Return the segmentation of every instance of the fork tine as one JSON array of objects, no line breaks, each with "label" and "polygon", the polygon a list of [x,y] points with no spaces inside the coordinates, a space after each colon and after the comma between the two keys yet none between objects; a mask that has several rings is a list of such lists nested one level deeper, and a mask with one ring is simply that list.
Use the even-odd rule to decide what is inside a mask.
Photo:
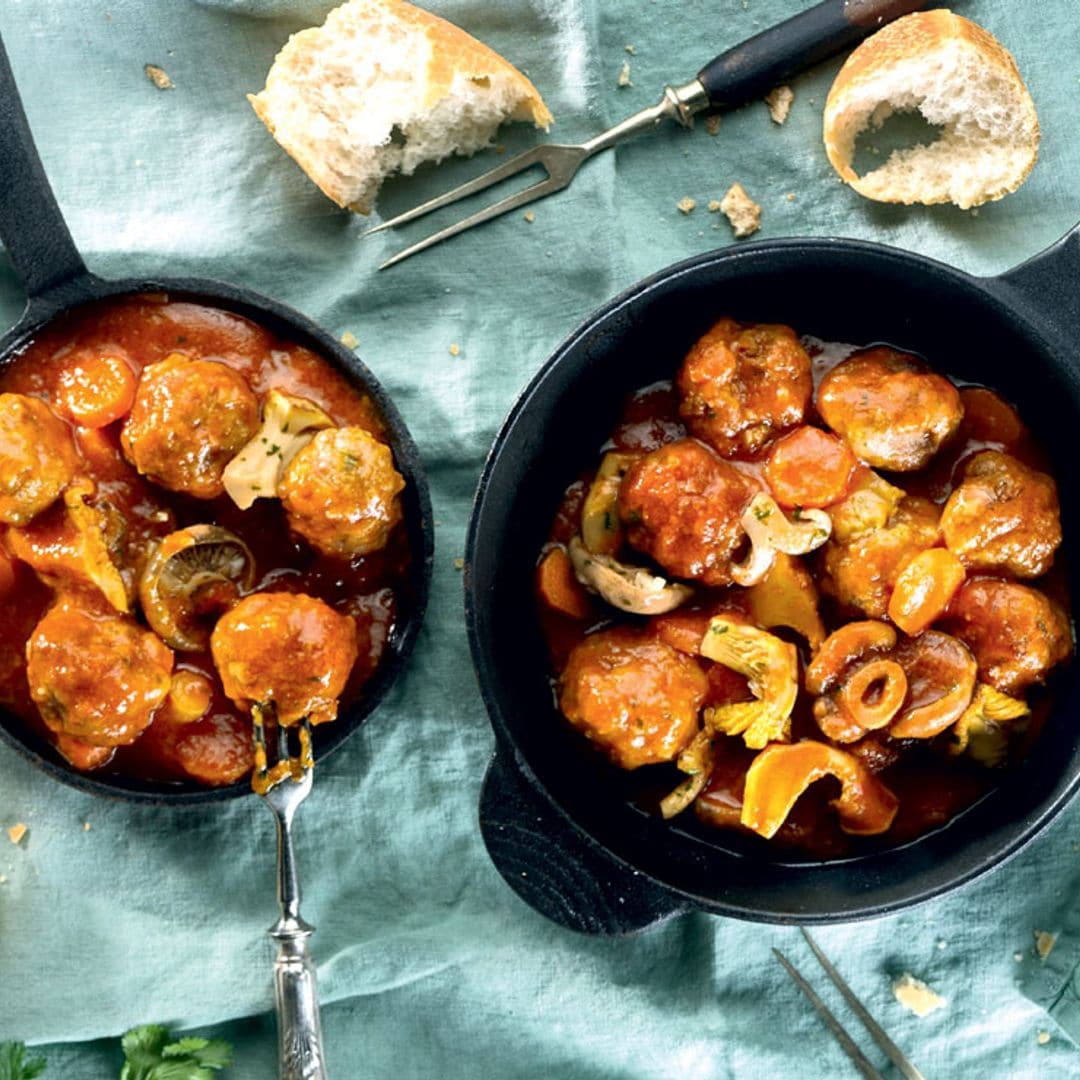
[{"label": "fork tine", "polygon": [[486,189],[536,165],[542,165],[543,147],[537,146],[517,155],[499,166],[441,195],[431,199],[417,206],[365,231],[361,236],[368,236],[413,220],[426,214]]},{"label": "fork tine", "polygon": [[864,1055],[846,1030],[806,980],[780,950],[774,947],[771,951],[798,987],[808,999],[852,1061],[868,1080],[886,1080],[883,1076]]},{"label": "fork tine", "polygon": [[890,1038],[859,1000],[846,982],[805,928],[800,928],[803,936],[819,963],[851,1008],[879,1045],[906,1080],[925,1080],[922,1073],[916,1068]]},{"label": "fork tine", "polygon": [[378,267],[383,270],[419,252],[474,226],[551,194],[565,187],[568,181],[557,181],[550,177],[487,207],[429,236],[398,253]]}]

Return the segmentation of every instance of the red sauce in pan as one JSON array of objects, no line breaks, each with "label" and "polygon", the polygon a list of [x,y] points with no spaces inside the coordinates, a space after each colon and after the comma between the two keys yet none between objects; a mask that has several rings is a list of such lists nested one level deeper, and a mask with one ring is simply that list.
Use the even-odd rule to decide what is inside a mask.
[{"label": "red sauce in pan", "polygon": [[[65,418],[81,457],[79,474],[91,478],[99,494],[121,513],[130,540],[147,549],[171,531],[199,523],[217,523],[247,543],[255,559],[255,591],[306,593],[355,620],[359,653],[341,701],[343,706],[356,699],[382,660],[388,637],[408,600],[403,591],[410,558],[403,524],[397,524],[383,549],[350,558],[324,556],[292,531],[278,499],[261,498],[242,511],[225,495],[206,500],[172,491],[138,474],[121,447],[122,417],[102,427],[88,429]],[[324,359],[235,313],[155,294],[129,297],[87,306],[53,322],[0,371],[0,390],[42,399],[63,415],[62,398],[74,364],[89,355],[121,356],[137,379],[145,367],[173,353],[223,364],[239,374],[261,402],[271,387],[305,399],[322,408],[337,425],[360,427],[385,442],[385,427],[374,402]],[[250,716],[224,695],[209,649],[203,652],[176,652],[174,671],[200,672],[212,685],[212,703],[202,719],[182,724],[165,721],[161,712],[132,744],[117,747],[104,763],[95,762],[100,773],[218,785],[235,781],[251,769]],[[54,590],[42,583],[28,566],[5,559],[11,580],[0,591],[0,702],[26,724],[52,738],[28,693],[25,651],[35,625],[54,601]],[[79,765],[77,747],[67,755]]]}]

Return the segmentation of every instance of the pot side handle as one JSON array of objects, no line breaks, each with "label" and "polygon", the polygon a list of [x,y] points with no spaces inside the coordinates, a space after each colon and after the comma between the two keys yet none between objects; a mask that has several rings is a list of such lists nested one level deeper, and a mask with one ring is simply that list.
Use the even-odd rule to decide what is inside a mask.
[{"label": "pot side handle", "polygon": [[677,896],[624,867],[582,837],[523,776],[501,748],[496,749],[484,779],[479,808],[481,834],[493,864],[514,892],[536,911],[562,926],[581,933],[596,935],[622,935],[636,932],[680,913],[686,909]]},{"label": "pot side handle", "polygon": [[1017,291],[1029,304],[1051,320],[1067,341],[1074,345],[1080,338],[1080,225],[1077,225],[1062,238],[1040,253],[1001,275],[997,280]]},{"label": "pot side handle", "polygon": [[4,46],[0,39],[0,225],[0,237],[31,300],[73,279],[87,276],[88,272],[64,221],[37,152]]}]

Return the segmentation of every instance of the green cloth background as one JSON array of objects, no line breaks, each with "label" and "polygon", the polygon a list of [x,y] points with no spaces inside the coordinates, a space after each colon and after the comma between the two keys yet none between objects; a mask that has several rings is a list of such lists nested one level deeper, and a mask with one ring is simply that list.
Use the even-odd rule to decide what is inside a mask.
[{"label": "green cloth background", "polygon": [[[428,226],[362,239],[364,223],[334,209],[271,140],[246,103],[289,33],[323,19],[330,0],[3,0],[0,23],[43,160],[80,251],[100,275],[187,274],[227,278],[291,303],[336,333],[353,332],[361,354],[396,400],[426,459],[439,530],[432,608],[407,675],[348,745],[322,767],[297,829],[306,914],[313,923],[332,1080],[371,1078],[722,1080],[855,1075],[845,1058],[770,956],[775,944],[823,983],[796,931],[691,914],[625,940],[590,940],[553,927],[515,898],[489,863],[477,833],[475,804],[493,738],[473,678],[463,627],[459,558],[473,489],[489,444],[516,394],[565,335],[600,302],[671,261],[733,242],[727,223],[705,207],[738,179],[763,206],[762,239],[807,234],[862,237],[920,251],[978,273],[997,273],[1037,252],[1080,220],[1080,138],[1076,133],[1080,23],[1075,0],[958,0],[956,8],[990,28],[1015,53],[1038,107],[1044,135],[1040,162],[1021,192],[976,212],[870,205],[835,179],[820,145],[821,106],[839,60],[796,80],[794,111],[781,129],[758,102],[724,119],[719,135],[660,129],[589,164],[570,190],[537,205],[531,226],[518,212],[379,275],[375,265]],[[175,813],[107,803],[55,783],[0,748],[0,827],[25,820],[30,832],[18,847],[0,841],[0,1035],[46,1045],[50,1078],[97,1080],[118,1073],[117,1035],[149,1020],[220,1033],[237,1045],[236,1080],[277,1075],[267,927],[275,917],[272,818],[256,798]],[[895,917],[820,930],[818,939],[927,1077],[1060,1077],[1080,1075],[1080,847],[1076,804],[1010,864],[970,887]],[[712,55],[806,5],[785,0],[431,0],[430,4],[526,68],[554,112],[559,140],[583,138],[656,99],[665,81],[686,82]],[[496,160],[493,154],[388,185],[379,207],[387,215]],[[919,1021],[892,1000],[890,978],[909,970],[948,997],[948,1008]],[[5,257],[0,264],[0,322],[14,323],[24,298]],[[142,74],[148,61],[167,69],[176,89],[160,92]],[[1034,929],[1062,935],[1047,961],[1033,953]],[[510,150],[536,138],[525,129],[500,136]],[[623,61],[630,60],[632,87],[616,86]],[[698,200],[690,216],[675,207],[684,195]]]}]

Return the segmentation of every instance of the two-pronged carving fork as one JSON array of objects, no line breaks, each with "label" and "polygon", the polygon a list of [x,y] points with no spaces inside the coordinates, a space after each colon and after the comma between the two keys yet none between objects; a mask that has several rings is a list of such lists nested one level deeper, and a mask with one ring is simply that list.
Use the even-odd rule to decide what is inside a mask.
[{"label": "two-pronged carving fork", "polygon": [[886,23],[926,6],[928,0],[825,0],[815,6],[719,55],[701,70],[696,79],[680,87],[666,87],[661,100],[581,145],[545,144],[532,148],[446,194],[432,199],[365,232],[369,235],[409,222],[539,166],[547,175],[539,181],[411,245],[379,266],[384,269],[465,230],[566,188],[586,159],[669,118],[689,129],[698,114],[724,110],[758,97],[796,73],[852,45]]}]

